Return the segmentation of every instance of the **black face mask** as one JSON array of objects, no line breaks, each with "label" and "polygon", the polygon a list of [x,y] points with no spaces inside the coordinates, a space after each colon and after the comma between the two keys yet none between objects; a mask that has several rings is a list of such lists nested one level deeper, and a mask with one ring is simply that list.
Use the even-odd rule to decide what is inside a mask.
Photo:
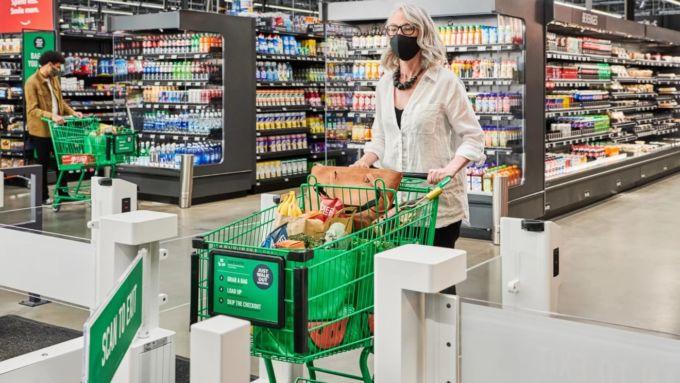
[{"label": "black face mask", "polygon": [[417,42],[417,37],[409,36],[399,34],[390,38],[390,44],[391,48],[398,58],[404,61],[408,61],[415,57],[420,50],[420,48]]}]

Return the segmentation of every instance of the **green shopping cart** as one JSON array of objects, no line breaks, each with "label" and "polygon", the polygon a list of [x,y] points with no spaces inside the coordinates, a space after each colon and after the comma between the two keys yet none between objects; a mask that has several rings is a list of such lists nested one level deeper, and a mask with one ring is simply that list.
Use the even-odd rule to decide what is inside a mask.
[{"label": "green shopping cart", "polygon": [[[369,226],[357,228],[352,233],[305,250],[296,250],[262,247],[263,241],[275,228],[277,206],[263,210],[194,239],[195,252],[192,257],[192,322],[223,314],[250,320],[252,324],[251,353],[264,359],[270,382],[276,383],[272,360],[306,365],[309,373],[309,381],[317,382],[317,373],[325,373],[369,383],[373,381],[368,365],[368,358],[372,352],[373,322],[373,257],[379,252],[406,244],[433,244],[439,196],[450,177],[433,187],[421,179],[405,177],[397,190],[387,188],[380,178],[370,187],[354,187],[320,184],[310,175],[306,183],[301,186],[297,201],[302,211],[318,206],[321,194],[341,195],[345,206],[370,206],[374,212],[381,212]],[[314,366],[316,359],[359,348],[363,348],[359,361],[361,376]]]},{"label": "green shopping cart", "polygon": [[[54,148],[54,153],[59,171],[57,184],[62,186],[55,188],[53,204],[53,211],[59,211],[63,201],[79,201],[90,200],[90,190],[84,183],[85,176],[88,170],[93,170],[96,175],[107,167],[111,168],[111,176],[115,175],[115,169],[118,164],[128,162],[137,152],[137,144],[136,137],[131,130],[119,130],[115,134],[111,132],[101,133],[99,119],[92,117],[78,118],[66,116],[64,124],[58,124],[50,119],[42,118],[48,123]],[[79,173],[76,185],[72,187],[61,184],[67,173]]]}]

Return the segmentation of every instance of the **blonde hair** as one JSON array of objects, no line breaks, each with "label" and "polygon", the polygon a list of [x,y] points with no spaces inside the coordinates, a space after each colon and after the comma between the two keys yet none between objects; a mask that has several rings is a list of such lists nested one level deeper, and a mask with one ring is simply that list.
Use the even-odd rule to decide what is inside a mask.
[{"label": "blonde hair", "polygon": [[[423,69],[427,69],[432,66],[445,64],[447,60],[445,47],[438,34],[437,29],[432,19],[422,7],[411,4],[402,3],[396,6],[392,14],[401,10],[408,22],[416,26],[419,32],[417,39],[418,44],[421,49],[421,65]],[[385,70],[394,71],[398,68],[399,62],[398,58],[389,45],[381,57],[381,65]]]}]

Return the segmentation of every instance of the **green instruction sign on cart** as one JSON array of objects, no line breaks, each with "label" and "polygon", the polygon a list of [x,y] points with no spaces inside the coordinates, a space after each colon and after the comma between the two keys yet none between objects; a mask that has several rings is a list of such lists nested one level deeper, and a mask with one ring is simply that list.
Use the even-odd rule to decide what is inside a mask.
[{"label": "green instruction sign on cart", "polygon": [[270,327],[282,327],[284,323],[284,260],[280,257],[243,252],[220,250],[213,250],[210,254],[209,278],[210,284],[208,302],[210,315],[226,315],[251,321],[255,325]]},{"label": "green instruction sign on cart", "polygon": [[55,50],[55,39],[54,32],[50,31],[23,31],[23,52],[22,56],[23,60],[22,66],[23,70],[23,81],[25,82],[31,75],[35,73],[40,66],[39,61],[40,56],[46,51]]},{"label": "green instruction sign on cart", "polygon": [[110,382],[118,368],[136,335],[142,323],[142,306],[143,256],[138,256],[119,281],[116,289],[87,321],[84,326],[85,342],[85,356],[86,360],[84,364],[83,382],[95,383],[102,382]]}]

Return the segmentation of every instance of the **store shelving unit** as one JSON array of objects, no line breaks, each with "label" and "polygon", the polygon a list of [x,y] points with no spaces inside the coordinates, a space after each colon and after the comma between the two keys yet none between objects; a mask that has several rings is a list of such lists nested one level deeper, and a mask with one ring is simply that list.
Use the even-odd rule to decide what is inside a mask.
[{"label": "store shelving unit", "polygon": [[[21,44],[21,34],[0,34],[0,39],[12,40],[19,43],[14,45],[20,51],[7,52],[0,54],[0,67],[2,71],[0,75],[0,119],[6,120],[7,126],[0,121],[0,168],[8,168],[22,166],[27,163],[26,151],[18,148],[25,148],[27,135],[24,124],[24,109],[23,88]],[[5,44],[7,50],[10,44]]]},{"label": "store shelving unit", "polygon": [[[119,166],[119,176],[137,184],[142,195],[153,200],[178,200],[180,192],[180,172],[177,166],[178,154],[186,152],[194,155],[193,200],[208,200],[231,194],[250,190],[255,181],[255,148],[242,143],[255,141],[255,66],[255,48],[254,19],[193,11],[175,11],[133,16],[116,16],[109,19],[109,32],[113,34],[114,57],[126,60],[132,70],[116,77],[115,82],[126,88],[124,113],[127,117],[125,124],[138,131],[142,158],[133,164]],[[156,41],[150,47],[148,41]]]},{"label": "store shelving unit", "polygon": [[[497,165],[516,166],[522,174],[516,185],[510,189],[510,215],[524,217],[539,217],[543,211],[542,189],[543,185],[542,151],[530,151],[524,149],[540,147],[543,140],[543,133],[529,128],[543,125],[543,110],[524,106],[541,104],[543,98],[544,86],[543,79],[539,74],[544,72],[542,18],[539,1],[530,1],[520,9],[510,1],[498,0],[484,3],[468,2],[444,2],[433,9],[428,9],[446,39],[446,27],[481,26],[496,27],[505,26],[506,20],[517,20],[521,28],[521,39],[483,44],[473,41],[466,43],[454,41],[446,46],[449,62],[461,63],[485,60],[502,62],[504,60],[516,63],[516,68],[511,75],[495,76],[466,73],[458,73],[470,95],[501,93],[506,94],[518,94],[521,101],[509,111],[485,109],[480,103],[477,116],[482,126],[493,127],[504,134],[509,127],[516,127],[520,133],[515,141],[510,141],[505,145],[487,145],[486,151],[488,168]],[[363,34],[368,34],[377,26],[382,27],[391,10],[369,0],[364,8],[372,11],[358,14],[351,3],[329,3],[324,11],[329,21],[341,21],[359,28]],[[478,190],[469,193],[471,226],[463,228],[463,235],[488,238],[491,230],[491,191]],[[378,59],[384,49],[371,46],[350,46],[348,59],[356,61],[369,58]],[[362,147],[348,143],[347,148]]]},{"label": "store shelving unit", "polygon": [[[546,163],[544,216],[551,217],[584,206],[600,199],[680,169],[680,114],[675,106],[675,92],[665,95],[661,92],[664,87],[675,87],[677,79],[667,74],[680,75],[680,61],[653,55],[641,59],[622,56],[620,52],[660,53],[669,56],[679,56],[680,52],[675,43],[680,39],[680,33],[555,4],[547,4],[546,33],[554,33],[569,41],[572,50],[578,39],[600,39],[605,41],[592,40],[592,44],[604,44],[605,49],[611,43],[613,54],[606,51],[601,54],[560,51],[551,46],[545,48],[547,64],[566,65],[595,64],[610,68],[615,65],[633,73],[627,76],[612,73],[611,78],[592,80],[559,80],[561,91],[580,89],[605,91],[610,108],[593,107],[589,110],[580,109],[583,113],[571,109],[566,115],[563,110],[546,109],[546,133],[545,148],[549,155],[572,152],[573,145],[584,144],[591,148],[622,145],[623,155],[613,151],[606,157],[600,157],[579,165],[555,169],[553,161]],[[612,117],[608,130],[581,135],[582,128],[563,138],[549,131],[552,123],[562,116],[585,116],[595,114]],[[583,20],[589,20],[591,24],[584,24]],[[585,149],[578,148],[580,154]],[[644,73],[644,77],[636,73]]]},{"label": "store shelving unit", "polygon": [[[325,86],[324,69],[325,59],[321,50],[324,40],[323,30],[315,30],[312,24],[296,25],[287,30],[272,26],[272,18],[263,17],[256,20],[256,47],[257,93],[264,94],[279,93],[278,101],[284,105],[263,105],[257,107],[256,144],[258,148],[256,156],[257,174],[253,192],[262,192],[297,186],[305,181],[313,151],[317,149],[318,142],[323,140],[323,93]],[[286,92],[304,93],[304,103],[294,103],[288,97]]]}]

